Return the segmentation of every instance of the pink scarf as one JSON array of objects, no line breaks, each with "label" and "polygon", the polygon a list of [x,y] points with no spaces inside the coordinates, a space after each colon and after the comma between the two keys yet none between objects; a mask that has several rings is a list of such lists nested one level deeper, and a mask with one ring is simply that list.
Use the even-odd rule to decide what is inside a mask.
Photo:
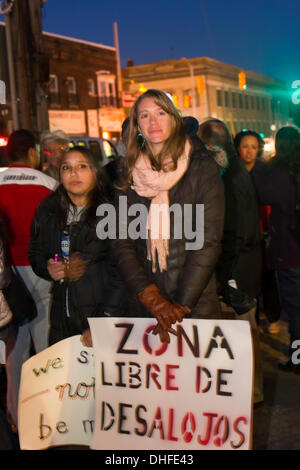
[{"label": "pink scarf", "polygon": [[[189,160],[190,143],[187,140],[183,154],[178,160],[177,165],[177,169],[173,171],[156,171],[152,169],[148,158],[145,154],[141,153],[138,158],[132,172],[134,189],[139,195],[151,199],[150,209],[149,209],[147,225],[148,234],[147,247],[147,258],[152,261],[152,270],[156,273],[156,254],[157,252],[159,268],[161,272],[167,269],[167,257],[169,253],[170,225],[169,198],[169,190],[176,185],[188,168]],[[171,166],[172,162],[169,158],[164,165],[165,169]]]}]

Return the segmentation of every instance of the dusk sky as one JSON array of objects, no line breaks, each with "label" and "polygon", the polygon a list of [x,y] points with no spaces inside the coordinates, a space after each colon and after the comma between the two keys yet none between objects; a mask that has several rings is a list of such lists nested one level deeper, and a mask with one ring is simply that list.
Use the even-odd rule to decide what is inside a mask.
[{"label": "dusk sky", "polygon": [[121,62],[122,67],[126,67],[128,58],[132,58],[135,65],[173,58],[208,56],[235,65],[286,80],[288,83],[300,78],[300,0],[294,0],[200,0],[188,1],[170,0],[130,1],[118,0],[107,2],[96,0],[47,0],[43,10],[43,29],[46,31],[114,46],[113,31],[113,22],[116,21],[118,25]]},{"label": "dusk sky", "polygon": [[289,82],[300,78],[300,0],[228,0],[200,0],[188,1],[170,0],[130,1],[119,0],[108,2],[97,0],[48,0],[44,7],[43,20],[43,27],[45,31],[66,35],[109,45],[113,45],[113,22],[116,21],[118,25],[121,62],[122,67],[126,66],[128,58],[132,58],[135,65],[173,58],[206,56],[279,78],[285,79]]}]

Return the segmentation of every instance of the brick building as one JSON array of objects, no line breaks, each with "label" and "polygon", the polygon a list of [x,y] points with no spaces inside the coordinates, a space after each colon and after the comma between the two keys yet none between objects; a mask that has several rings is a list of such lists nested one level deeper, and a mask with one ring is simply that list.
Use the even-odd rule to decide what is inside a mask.
[{"label": "brick building", "polygon": [[[50,130],[61,129],[71,135],[89,135],[95,137],[105,133],[106,137],[118,139],[124,117],[124,110],[120,107],[121,101],[118,96],[117,77],[117,55],[115,47],[86,41],[46,32],[43,32],[43,37],[45,54],[49,59],[49,71],[45,69],[45,74],[49,73],[49,80],[44,87],[48,102],[49,120]],[[7,70],[3,42],[0,47],[1,52],[0,59],[3,68]],[[0,23],[0,38],[5,41],[4,28],[4,23]],[[9,91],[7,109],[9,110]],[[8,120],[11,115],[6,111]],[[8,83],[7,71],[5,77]]]}]

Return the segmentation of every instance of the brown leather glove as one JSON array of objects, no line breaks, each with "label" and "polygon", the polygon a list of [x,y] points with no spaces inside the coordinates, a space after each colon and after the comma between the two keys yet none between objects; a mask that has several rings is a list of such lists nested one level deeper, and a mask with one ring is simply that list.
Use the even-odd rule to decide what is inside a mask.
[{"label": "brown leather glove", "polygon": [[[167,341],[169,336],[166,332],[171,329],[171,325],[177,321],[181,322],[185,314],[190,311],[187,307],[183,307],[177,303],[173,303],[167,300],[163,297],[161,295],[158,288],[155,284],[151,284],[141,292],[138,296],[140,301],[147,309],[157,320],[160,328],[156,328],[153,332],[155,334],[160,334],[161,341]],[[174,333],[175,330],[169,332]]]},{"label": "brown leather glove", "polygon": [[76,281],[81,277],[82,277],[86,269],[86,267],[89,262],[88,260],[84,260],[79,252],[74,252],[70,257],[67,264],[66,268],[66,272],[65,279],[71,281]]}]

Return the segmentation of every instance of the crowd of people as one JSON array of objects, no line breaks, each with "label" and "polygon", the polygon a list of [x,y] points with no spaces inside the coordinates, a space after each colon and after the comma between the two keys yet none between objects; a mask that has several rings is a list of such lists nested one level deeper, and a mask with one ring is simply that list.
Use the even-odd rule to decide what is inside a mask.
[{"label": "crowd of people", "polygon": [[[295,127],[284,127],[276,134],[276,153],[268,162],[263,159],[263,141],[259,134],[250,130],[237,134],[234,139],[223,122],[216,119],[207,119],[199,125],[195,118],[183,118],[169,97],[161,90],[149,90],[138,98],[122,127],[122,140],[119,144],[120,156],[103,168],[90,150],[79,147],[68,149],[68,137],[61,131],[43,133],[40,142],[44,160],[39,167],[35,136],[29,130],[18,130],[11,134],[7,148],[9,168],[0,173],[1,255],[0,265],[1,286],[0,338],[6,342],[6,369],[7,383],[6,416],[1,413],[3,440],[6,446],[12,426],[17,430],[18,416],[18,395],[22,365],[26,359],[60,340],[79,334],[84,346],[93,346],[87,318],[108,316],[154,317],[157,323],[153,332],[163,342],[170,342],[172,335],[176,335],[176,323],[186,318],[220,319],[235,318],[250,322],[253,340],[255,363],[254,404],[264,403],[259,333],[259,312],[264,311],[269,323],[269,333],[276,334],[280,331],[279,320],[282,310],[288,318],[290,337],[289,359],[278,366],[283,370],[300,374],[300,366],[292,362],[293,342],[300,337],[300,245],[297,236],[297,226],[300,162],[300,134]],[[133,220],[131,208],[136,204],[146,207],[143,236],[136,237],[124,236],[119,222],[112,237],[101,237],[96,227],[100,218],[96,209],[102,204],[112,204],[118,218],[128,227]],[[14,267],[37,306],[35,317],[14,322],[14,307],[5,301],[5,286],[10,282],[6,267]],[[172,209],[175,205],[182,208],[189,206],[188,219],[176,218]],[[197,208],[200,204],[204,209],[204,224],[197,219]],[[202,243],[198,244],[198,231],[202,234]],[[189,223],[191,235],[186,231]]]}]

